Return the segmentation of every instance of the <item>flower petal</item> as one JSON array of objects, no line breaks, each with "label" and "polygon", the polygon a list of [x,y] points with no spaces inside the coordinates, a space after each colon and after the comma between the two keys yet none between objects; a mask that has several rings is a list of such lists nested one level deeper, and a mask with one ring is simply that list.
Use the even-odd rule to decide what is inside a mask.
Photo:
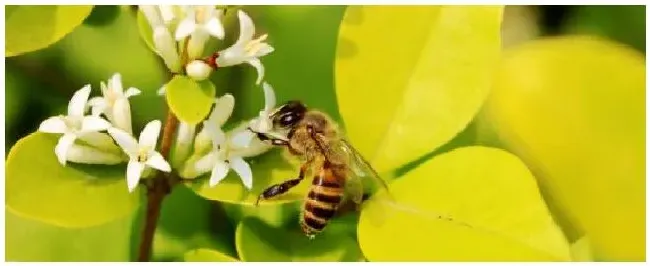
[{"label": "flower petal", "polygon": [[249,164],[246,162],[240,157],[233,157],[229,159],[230,166],[240,177],[245,187],[249,189],[249,191],[252,187],[252,171]]},{"label": "flower petal", "polygon": [[178,26],[175,33],[175,38],[178,42],[179,41],[190,35],[190,34],[196,30],[196,25],[195,21],[193,17],[188,16],[188,17],[182,20]]},{"label": "flower petal", "polygon": [[172,37],[168,30],[165,26],[159,26],[154,29],[154,45],[159,54],[163,59],[167,67],[174,72],[180,72],[181,68],[180,58],[177,50],[176,43]]},{"label": "flower petal", "polygon": [[131,117],[131,113],[130,106],[129,102],[127,98],[118,98],[114,103],[111,116],[116,127],[122,129],[128,133],[132,135]]},{"label": "flower petal", "polygon": [[231,115],[234,109],[235,99],[231,94],[225,94],[225,95],[215,100],[215,105],[208,119],[209,123],[214,124],[220,127],[226,122]]},{"label": "flower petal", "polygon": [[91,90],[91,86],[88,84],[81,89],[75,92],[68,104],[68,116],[83,116],[86,106]]},{"label": "flower petal", "polygon": [[138,144],[135,138],[128,133],[120,129],[116,128],[108,128],[108,132],[122,149],[131,156],[137,153],[138,148]]},{"label": "flower petal", "polygon": [[260,43],[259,45],[258,43],[258,48],[254,55],[256,57],[261,57],[266,55],[274,51],[274,48],[267,43]]},{"label": "flower petal", "polygon": [[159,8],[161,17],[164,23],[169,23],[176,18],[175,10],[173,9],[177,8],[176,6],[166,5],[159,5],[158,8]]},{"label": "flower petal", "polygon": [[127,184],[129,192],[133,192],[137,186],[140,179],[145,166],[143,163],[138,162],[134,160],[130,160],[127,166]]},{"label": "flower petal", "polygon": [[221,128],[211,123],[208,124],[204,123],[204,127],[206,131],[210,136],[212,142],[213,148],[214,149],[218,148],[218,147],[226,141],[226,137],[225,134]]},{"label": "flower petal", "polygon": [[209,152],[209,153],[202,157],[193,164],[194,169],[199,175],[207,172],[214,168],[217,158],[217,156],[215,152]]},{"label": "flower petal", "polygon": [[107,121],[100,117],[90,115],[92,116],[87,116],[83,117],[81,129],[82,132],[86,132],[99,131],[105,130],[111,127],[111,124]]},{"label": "flower petal", "polygon": [[252,58],[245,61],[245,62],[256,68],[258,75],[256,82],[257,85],[259,85],[263,79],[265,70],[264,71],[264,67],[261,62],[258,58]]},{"label": "flower petal", "polygon": [[194,30],[191,34],[188,42],[187,49],[188,55],[190,59],[194,59],[199,58],[203,56],[204,47],[206,42],[209,38],[209,35],[207,31],[200,27]]},{"label": "flower petal", "polygon": [[108,83],[108,86],[110,90],[111,90],[118,95],[122,95],[123,93],[123,89],[122,85],[121,74],[117,73],[115,73],[111,78]]},{"label": "flower petal", "polygon": [[139,145],[143,147],[147,147],[152,150],[155,150],[157,142],[158,137],[160,133],[161,127],[161,122],[158,120],[154,120],[149,122],[142,131],[139,137],[139,142],[138,140]]},{"label": "flower petal", "polygon": [[76,139],[76,135],[70,133],[66,133],[59,139],[57,144],[55,148],[55,153],[60,164],[64,166],[66,165],[66,161],[67,153],[69,149],[72,145],[73,144],[75,139]]},{"label": "flower petal", "polygon": [[98,116],[103,113],[104,113],[107,107],[108,107],[107,102],[104,97],[95,97],[90,99],[88,103],[91,107],[91,114],[94,116]]},{"label": "flower petal", "polygon": [[63,116],[52,116],[41,123],[39,127],[39,131],[47,133],[65,133],[67,129]]},{"label": "flower petal", "polygon": [[214,18],[209,19],[204,26],[206,30],[207,30],[209,34],[220,39],[223,39],[225,35],[223,24],[221,22],[217,17],[212,17]]},{"label": "flower petal", "polygon": [[141,94],[141,91],[138,89],[133,87],[129,87],[125,93],[124,92],[124,97],[128,98],[134,96]]},{"label": "flower petal", "polygon": [[163,23],[159,8],[153,5],[139,5],[140,12],[141,11],[142,11],[152,28],[162,25]]},{"label": "flower petal", "polygon": [[244,45],[252,40],[255,32],[255,28],[254,24],[252,20],[243,10],[239,10],[238,12],[238,16],[240,25],[240,33],[239,38],[236,42],[234,46],[242,46]]},{"label": "flower petal", "polygon": [[226,162],[219,160],[218,160],[212,170],[211,176],[209,180],[209,186],[212,187],[216,185],[227,176],[229,170],[229,166]]},{"label": "flower petal", "polygon": [[255,135],[256,134],[248,130],[243,130],[245,131],[238,132],[233,135],[230,139],[231,142],[234,148],[248,148]]},{"label": "flower petal", "polygon": [[276,103],[276,99],[275,95],[274,90],[271,85],[266,82],[264,82],[262,86],[263,86],[264,95],[265,103],[264,110],[268,112],[269,112],[275,107]]},{"label": "flower petal", "polygon": [[166,172],[170,172],[171,168],[169,164],[163,157],[160,153],[154,151],[154,152],[150,153],[146,162],[146,166],[147,165],[153,168]]}]

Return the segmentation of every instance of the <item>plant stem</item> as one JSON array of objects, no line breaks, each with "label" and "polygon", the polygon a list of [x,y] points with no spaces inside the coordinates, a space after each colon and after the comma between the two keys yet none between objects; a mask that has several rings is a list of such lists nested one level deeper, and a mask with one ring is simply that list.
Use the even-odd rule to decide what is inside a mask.
[{"label": "plant stem", "polygon": [[[171,191],[172,187],[166,173],[158,171],[147,191],[147,203],[144,227],[142,231],[139,248],[138,261],[143,262],[150,261],[152,247],[154,235],[158,219],[160,215],[163,200]],[[170,110],[167,114],[161,142],[161,154],[167,159],[169,159],[169,155],[173,140],[174,133],[178,125],[179,121]]]}]

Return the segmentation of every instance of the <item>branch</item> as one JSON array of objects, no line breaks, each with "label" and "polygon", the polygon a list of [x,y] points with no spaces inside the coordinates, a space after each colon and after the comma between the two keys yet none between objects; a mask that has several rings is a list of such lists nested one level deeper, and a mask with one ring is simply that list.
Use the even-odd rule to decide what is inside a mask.
[{"label": "branch", "polygon": [[[154,235],[158,219],[160,215],[163,200],[171,191],[172,187],[166,173],[159,170],[153,180],[152,185],[148,187],[147,194],[147,206],[144,227],[141,236],[140,244],[139,248],[138,261],[143,262],[150,261],[152,247]],[[171,111],[168,111],[161,143],[161,154],[168,160],[173,140],[173,137],[179,122],[178,120]]]}]

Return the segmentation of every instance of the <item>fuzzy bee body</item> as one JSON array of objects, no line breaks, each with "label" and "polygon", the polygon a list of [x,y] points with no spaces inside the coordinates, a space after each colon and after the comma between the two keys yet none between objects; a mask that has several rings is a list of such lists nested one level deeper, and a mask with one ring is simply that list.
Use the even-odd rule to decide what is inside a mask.
[{"label": "fuzzy bee body", "polygon": [[[285,147],[294,155],[302,158],[303,162],[298,177],[269,187],[258,197],[258,202],[262,199],[268,199],[284,193],[301,182],[308,172],[314,173],[312,183],[306,196],[301,213],[300,224],[302,230],[308,237],[312,238],[323,230],[347,198],[357,204],[361,203],[363,192],[361,185],[360,178],[365,176],[374,181],[379,181],[385,187],[387,186],[367,162],[346,140],[341,137],[336,125],[326,114],[316,110],[309,110],[299,102],[291,101],[282,106],[271,115],[274,132],[279,132],[286,135],[285,139],[273,138],[262,133],[256,132],[258,137],[262,140],[270,140],[272,144]],[[357,170],[357,175],[352,170],[353,166]]]}]

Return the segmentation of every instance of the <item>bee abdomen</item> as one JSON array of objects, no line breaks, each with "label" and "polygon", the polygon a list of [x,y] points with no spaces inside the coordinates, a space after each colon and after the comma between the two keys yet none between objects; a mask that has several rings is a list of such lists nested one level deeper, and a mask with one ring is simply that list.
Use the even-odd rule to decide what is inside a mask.
[{"label": "bee abdomen", "polygon": [[305,234],[310,235],[314,235],[322,231],[329,221],[335,214],[340,202],[342,201],[343,189],[338,184],[335,187],[333,182],[330,186],[326,186],[314,184],[314,185],[308,194],[303,210],[301,221],[301,226]]}]

